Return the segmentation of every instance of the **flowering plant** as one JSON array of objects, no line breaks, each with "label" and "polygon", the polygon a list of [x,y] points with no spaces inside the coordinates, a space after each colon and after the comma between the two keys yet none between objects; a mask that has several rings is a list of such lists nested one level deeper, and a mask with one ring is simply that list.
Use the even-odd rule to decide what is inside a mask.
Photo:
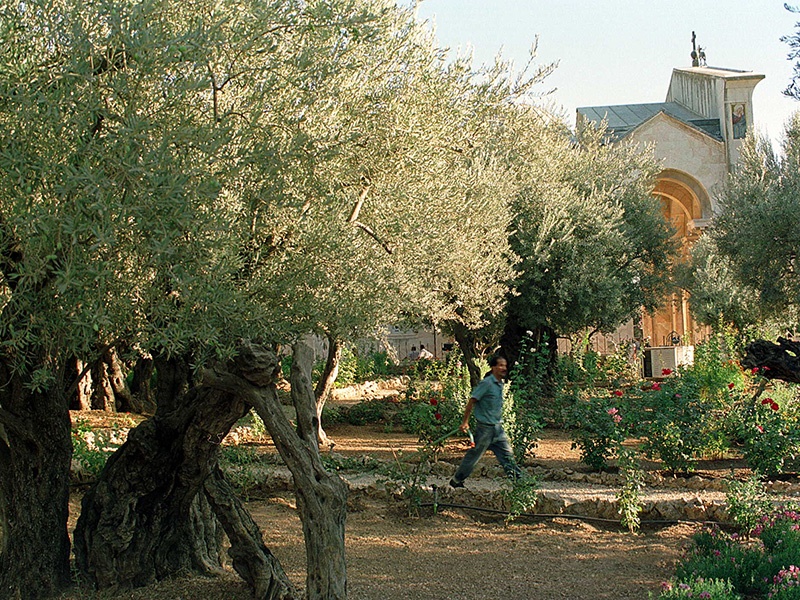
[{"label": "flowering plant", "polygon": [[682,599],[686,598],[714,600],[738,600],[739,596],[735,593],[731,584],[727,580],[698,578],[689,582],[681,582],[673,580],[661,583],[661,593],[659,598],[664,599]]},{"label": "flowering plant", "polygon": [[623,399],[621,391],[612,392],[611,397],[596,397],[580,401],[574,407],[572,421],[573,428],[572,432],[573,440],[572,447],[580,449],[581,461],[593,469],[600,470],[605,467],[608,459],[619,455],[619,450],[628,433],[629,427],[625,420],[626,409],[622,408],[626,403]]}]

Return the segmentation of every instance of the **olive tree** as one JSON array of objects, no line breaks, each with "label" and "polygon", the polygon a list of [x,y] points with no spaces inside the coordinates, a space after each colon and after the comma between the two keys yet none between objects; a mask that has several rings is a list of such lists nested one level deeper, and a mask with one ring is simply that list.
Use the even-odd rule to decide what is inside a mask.
[{"label": "olive tree", "polygon": [[[488,176],[497,160],[484,124],[491,84],[473,82],[464,66],[446,67],[430,36],[421,32],[410,14],[387,1],[170,3],[112,1],[88,5],[64,0],[3,6],[0,31],[0,111],[0,307],[0,591],[33,599],[58,588],[68,580],[67,487],[71,451],[68,401],[75,388],[74,358],[94,363],[111,348],[152,355],[157,371],[157,414],[134,430],[85,497],[74,540],[78,568],[97,586],[132,587],[184,572],[212,573],[219,567],[222,531],[230,538],[234,566],[262,598],[296,597],[296,592],[216,466],[219,442],[237,419],[255,406],[295,478],[308,555],[307,596],[344,598],[344,482],[322,469],[314,436],[318,421],[310,388],[309,352],[297,343],[292,395],[299,420],[295,431],[281,411],[274,385],[278,360],[269,345],[292,342],[311,331],[356,332],[401,313],[436,312],[454,296],[436,285],[451,254],[464,266],[482,267],[491,252],[471,238],[489,224],[506,227]],[[485,292],[485,305],[497,304],[498,285]],[[500,87],[494,104],[507,102]],[[468,279],[457,282],[466,297]],[[502,247],[503,237],[485,234]]]},{"label": "olive tree", "polygon": [[[520,259],[514,284],[515,292],[510,299],[502,346],[510,360],[516,360],[520,339],[529,330],[537,343],[546,339],[554,356],[556,336],[568,336],[584,330],[611,331],[644,308],[655,308],[670,283],[670,259],[675,249],[671,228],[662,215],[662,206],[651,194],[659,167],[649,152],[633,145],[605,145],[603,132],[590,128],[580,131],[574,140],[563,127],[556,125],[543,130],[531,151],[526,181],[513,203],[514,216],[511,246]],[[543,147],[549,151],[536,153],[535,149]]]},{"label": "olive tree", "polygon": [[[800,194],[800,117],[796,113],[787,127],[781,153],[776,152],[766,139],[749,137],[742,148],[740,164],[730,178],[726,188],[720,199],[720,211],[709,228],[708,235],[715,249],[728,265],[732,286],[751,299],[748,304],[758,319],[773,319],[787,326],[796,326],[797,311],[800,306],[800,278],[798,274],[798,243]],[[714,307],[724,314],[725,304],[717,302]]]}]

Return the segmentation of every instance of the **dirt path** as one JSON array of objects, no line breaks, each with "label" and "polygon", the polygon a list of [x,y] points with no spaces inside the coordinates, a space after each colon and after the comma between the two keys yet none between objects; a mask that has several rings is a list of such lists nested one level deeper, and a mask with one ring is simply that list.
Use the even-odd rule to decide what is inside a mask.
[{"label": "dirt path", "polygon": [[[530,522],[517,521],[506,527],[501,519],[469,511],[451,509],[410,519],[400,509],[382,500],[361,497],[352,504],[347,523],[348,593],[351,600],[463,600],[483,597],[510,600],[600,599],[639,600],[647,598],[648,592],[658,593],[660,582],[670,577],[682,546],[694,530],[694,525],[677,525],[632,535],[615,528],[603,529],[585,522],[561,519]],[[304,587],[305,558],[301,526],[290,493],[247,503],[264,532],[265,540],[298,587]],[[225,577],[213,580],[195,578],[162,582],[143,589],[116,595],[81,593],[63,596],[61,600],[178,600],[248,600],[252,597],[246,587],[232,571]],[[333,451],[343,456],[370,456],[389,460],[399,451],[408,456],[418,448],[413,436],[385,431],[381,426],[336,426],[328,431],[337,444]],[[540,444],[533,463],[549,468],[578,467],[577,456],[564,432],[548,432]],[[443,460],[456,462],[464,452],[464,446],[456,440],[447,447]],[[79,496],[73,498],[73,521],[79,509]],[[268,442],[262,448],[268,452],[275,451]]]}]

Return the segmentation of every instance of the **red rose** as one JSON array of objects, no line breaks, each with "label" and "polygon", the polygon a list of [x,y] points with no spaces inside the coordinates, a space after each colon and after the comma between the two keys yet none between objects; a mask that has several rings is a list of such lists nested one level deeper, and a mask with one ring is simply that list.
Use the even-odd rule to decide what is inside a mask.
[{"label": "red rose", "polygon": [[734,390],[735,384],[733,383],[729,383],[728,386],[728,388],[732,390],[733,388]]},{"label": "red rose", "polygon": [[761,433],[764,433],[764,428],[760,425],[756,425],[756,429]]},{"label": "red rose", "polygon": [[762,400],[762,405],[770,404],[774,403],[773,399],[771,398],[764,398],[766,399]]},{"label": "red rose", "polygon": [[672,373],[672,369],[668,368],[664,368],[663,370],[662,368],[662,375],[667,376],[671,375]]},{"label": "red rose", "polygon": [[651,389],[654,391],[660,391],[661,389],[660,383],[654,382]]},{"label": "red rose", "polygon": [[616,396],[619,397],[623,396],[623,392],[620,390],[616,390],[612,393]]},{"label": "red rose", "polygon": [[437,413],[434,414],[434,416],[436,420],[442,420],[442,414],[437,412]]},{"label": "red rose", "polygon": [[430,404],[433,406],[437,406],[438,404],[438,399],[434,398],[431,398],[430,400]]},{"label": "red rose", "polygon": [[770,407],[773,411],[777,411],[779,410],[779,406],[774,400],[770,406]]},{"label": "red rose", "polygon": [[754,367],[751,369],[751,373],[753,374],[757,374],[759,370],[759,368],[758,367]]}]

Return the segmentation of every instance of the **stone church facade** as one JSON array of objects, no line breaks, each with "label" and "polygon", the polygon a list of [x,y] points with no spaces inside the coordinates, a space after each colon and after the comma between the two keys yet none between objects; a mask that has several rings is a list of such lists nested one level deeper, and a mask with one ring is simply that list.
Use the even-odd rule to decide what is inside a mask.
[{"label": "stone church facade", "polygon": [[[612,143],[637,144],[644,151],[652,151],[663,166],[652,193],[661,203],[665,218],[674,225],[684,253],[688,252],[717,209],[717,197],[722,190],[728,175],[738,164],[740,149],[749,126],[753,121],[753,90],[765,75],[744,71],[704,66],[674,69],[664,103],[585,107],[577,109],[577,126],[606,123]],[[631,323],[596,344],[598,350],[609,353],[617,343],[638,338],[655,347],[690,346],[707,335],[707,330],[694,322],[689,308],[690,300],[685,292],[675,293],[655,315],[643,314],[639,322]]]}]

